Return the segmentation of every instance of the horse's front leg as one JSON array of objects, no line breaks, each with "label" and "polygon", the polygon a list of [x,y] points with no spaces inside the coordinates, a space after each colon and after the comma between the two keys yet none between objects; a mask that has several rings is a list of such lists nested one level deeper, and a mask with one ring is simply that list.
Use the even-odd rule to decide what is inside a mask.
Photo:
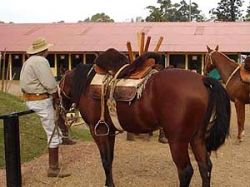
[{"label": "horse's front leg", "polygon": [[112,172],[112,164],[114,156],[114,152],[115,136],[113,132],[110,133],[113,135],[97,136],[95,135],[92,130],[92,135],[99,149],[102,161],[102,164],[105,172],[106,178],[105,186],[110,187],[114,187]]},{"label": "horse's front leg", "polygon": [[242,142],[243,141],[244,131],[245,115],[245,104],[237,100],[235,101],[235,105],[237,116],[238,131],[238,135],[237,137],[239,142]]}]

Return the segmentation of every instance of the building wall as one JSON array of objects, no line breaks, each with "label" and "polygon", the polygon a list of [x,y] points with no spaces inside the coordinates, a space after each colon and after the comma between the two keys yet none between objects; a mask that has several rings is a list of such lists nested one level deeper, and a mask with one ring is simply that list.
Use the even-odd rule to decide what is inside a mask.
[{"label": "building wall", "polygon": [[[63,74],[66,70],[70,70],[75,67],[80,63],[87,64],[93,63],[100,53],[95,52],[91,53],[68,53],[50,53],[47,57],[51,67],[52,72],[57,79],[60,79]],[[191,53],[193,54],[187,53],[163,53],[163,66],[167,67],[170,65],[175,68],[179,68],[189,70],[194,70],[199,73],[202,74],[204,66],[205,53]],[[5,62],[2,58],[1,65],[0,78],[11,80],[19,80],[21,68],[23,63],[27,59],[27,55],[20,53],[11,53],[5,55]],[[240,53],[231,53],[227,55],[233,59],[240,63],[242,59]],[[127,55],[129,54],[124,54]],[[4,69],[4,74],[3,72]]]}]

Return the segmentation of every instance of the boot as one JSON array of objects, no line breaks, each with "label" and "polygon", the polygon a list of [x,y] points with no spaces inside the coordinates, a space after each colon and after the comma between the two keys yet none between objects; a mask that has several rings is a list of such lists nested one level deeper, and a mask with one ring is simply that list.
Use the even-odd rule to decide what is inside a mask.
[{"label": "boot", "polygon": [[127,141],[135,141],[135,138],[133,133],[127,132]]},{"label": "boot", "polygon": [[57,177],[61,178],[70,176],[70,174],[68,173],[64,173],[61,169],[60,167],[59,169],[58,156],[58,148],[49,148],[49,168],[47,174],[48,177]]},{"label": "boot", "polygon": [[168,141],[163,130],[163,129],[160,128],[159,133],[158,142],[165,144],[169,142]]},{"label": "boot", "polygon": [[70,139],[67,126],[65,125],[64,121],[62,121],[58,123],[58,125],[62,133],[62,145],[73,145],[77,143],[71,139]]}]

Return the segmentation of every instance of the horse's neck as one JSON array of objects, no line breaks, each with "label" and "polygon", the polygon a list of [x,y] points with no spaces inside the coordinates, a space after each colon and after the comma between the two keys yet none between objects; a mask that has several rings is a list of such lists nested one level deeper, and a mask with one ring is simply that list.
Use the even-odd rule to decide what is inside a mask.
[{"label": "horse's neck", "polygon": [[237,63],[236,63],[224,55],[219,53],[217,53],[213,55],[214,62],[213,60],[213,62],[216,67],[218,70],[223,82],[226,83],[228,79],[231,75],[233,72],[237,67],[238,66]]}]

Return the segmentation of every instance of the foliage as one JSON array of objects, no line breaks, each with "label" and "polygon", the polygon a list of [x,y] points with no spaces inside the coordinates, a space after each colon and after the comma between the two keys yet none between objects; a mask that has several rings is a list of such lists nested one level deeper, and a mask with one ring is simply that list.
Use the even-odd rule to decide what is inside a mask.
[{"label": "foliage", "polygon": [[250,21],[250,1],[249,4],[247,8],[245,17],[245,21]]},{"label": "foliage", "polygon": [[192,20],[199,21],[203,21],[204,19],[204,18],[201,14],[201,10],[198,9],[198,4],[194,2],[192,2],[191,9],[191,20],[190,17],[190,8],[188,4],[187,4],[185,0],[182,0],[180,3],[180,7],[178,9],[177,14],[179,14],[178,17],[179,20],[177,21],[181,20],[179,21],[188,21]]},{"label": "foliage", "polygon": [[[197,3],[192,2],[191,7],[187,4],[185,0],[183,0],[179,3],[175,3],[173,4],[172,5],[171,0],[158,0],[157,3],[159,3],[161,7],[148,6],[147,9],[149,10],[150,14],[146,19],[146,21],[151,22],[163,22],[168,21],[173,22],[178,21],[185,22],[193,20],[198,21],[202,21],[205,19],[204,18],[201,14],[201,10],[199,10],[198,5]],[[190,7],[191,9],[191,20],[190,17]]]},{"label": "foliage", "polygon": [[114,20],[109,17],[109,16],[104,13],[98,13],[94,15],[90,18],[85,19],[84,22],[114,22]]},{"label": "foliage", "polygon": [[[40,120],[36,114],[29,114],[19,118],[20,129],[20,142],[21,158],[21,162],[26,162],[31,160],[36,157],[37,157],[46,151],[47,146],[46,142],[47,142],[45,133],[40,122]],[[0,115],[5,114],[27,110],[23,101],[17,97],[1,92],[0,93]],[[81,138],[82,140],[87,141],[91,140],[90,134],[88,130],[89,129],[85,129],[77,127],[71,127],[71,136],[77,139]],[[3,120],[0,120],[0,168],[3,168],[5,166],[4,145],[3,122]]]},{"label": "foliage", "polygon": [[221,21],[234,21],[239,20],[242,16],[242,9],[241,11],[242,4],[242,0],[222,0],[218,3],[218,7],[215,9],[210,10],[210,13],[216,16],[216,20]]},{"label": "foliage", "polygon": [[160,22],[164,21],[163,17],[163,13],[160,8],[159,8],[152,6],[148,6],[147,9],[149,9],[150,14],[146,19],[147,22]]}]

